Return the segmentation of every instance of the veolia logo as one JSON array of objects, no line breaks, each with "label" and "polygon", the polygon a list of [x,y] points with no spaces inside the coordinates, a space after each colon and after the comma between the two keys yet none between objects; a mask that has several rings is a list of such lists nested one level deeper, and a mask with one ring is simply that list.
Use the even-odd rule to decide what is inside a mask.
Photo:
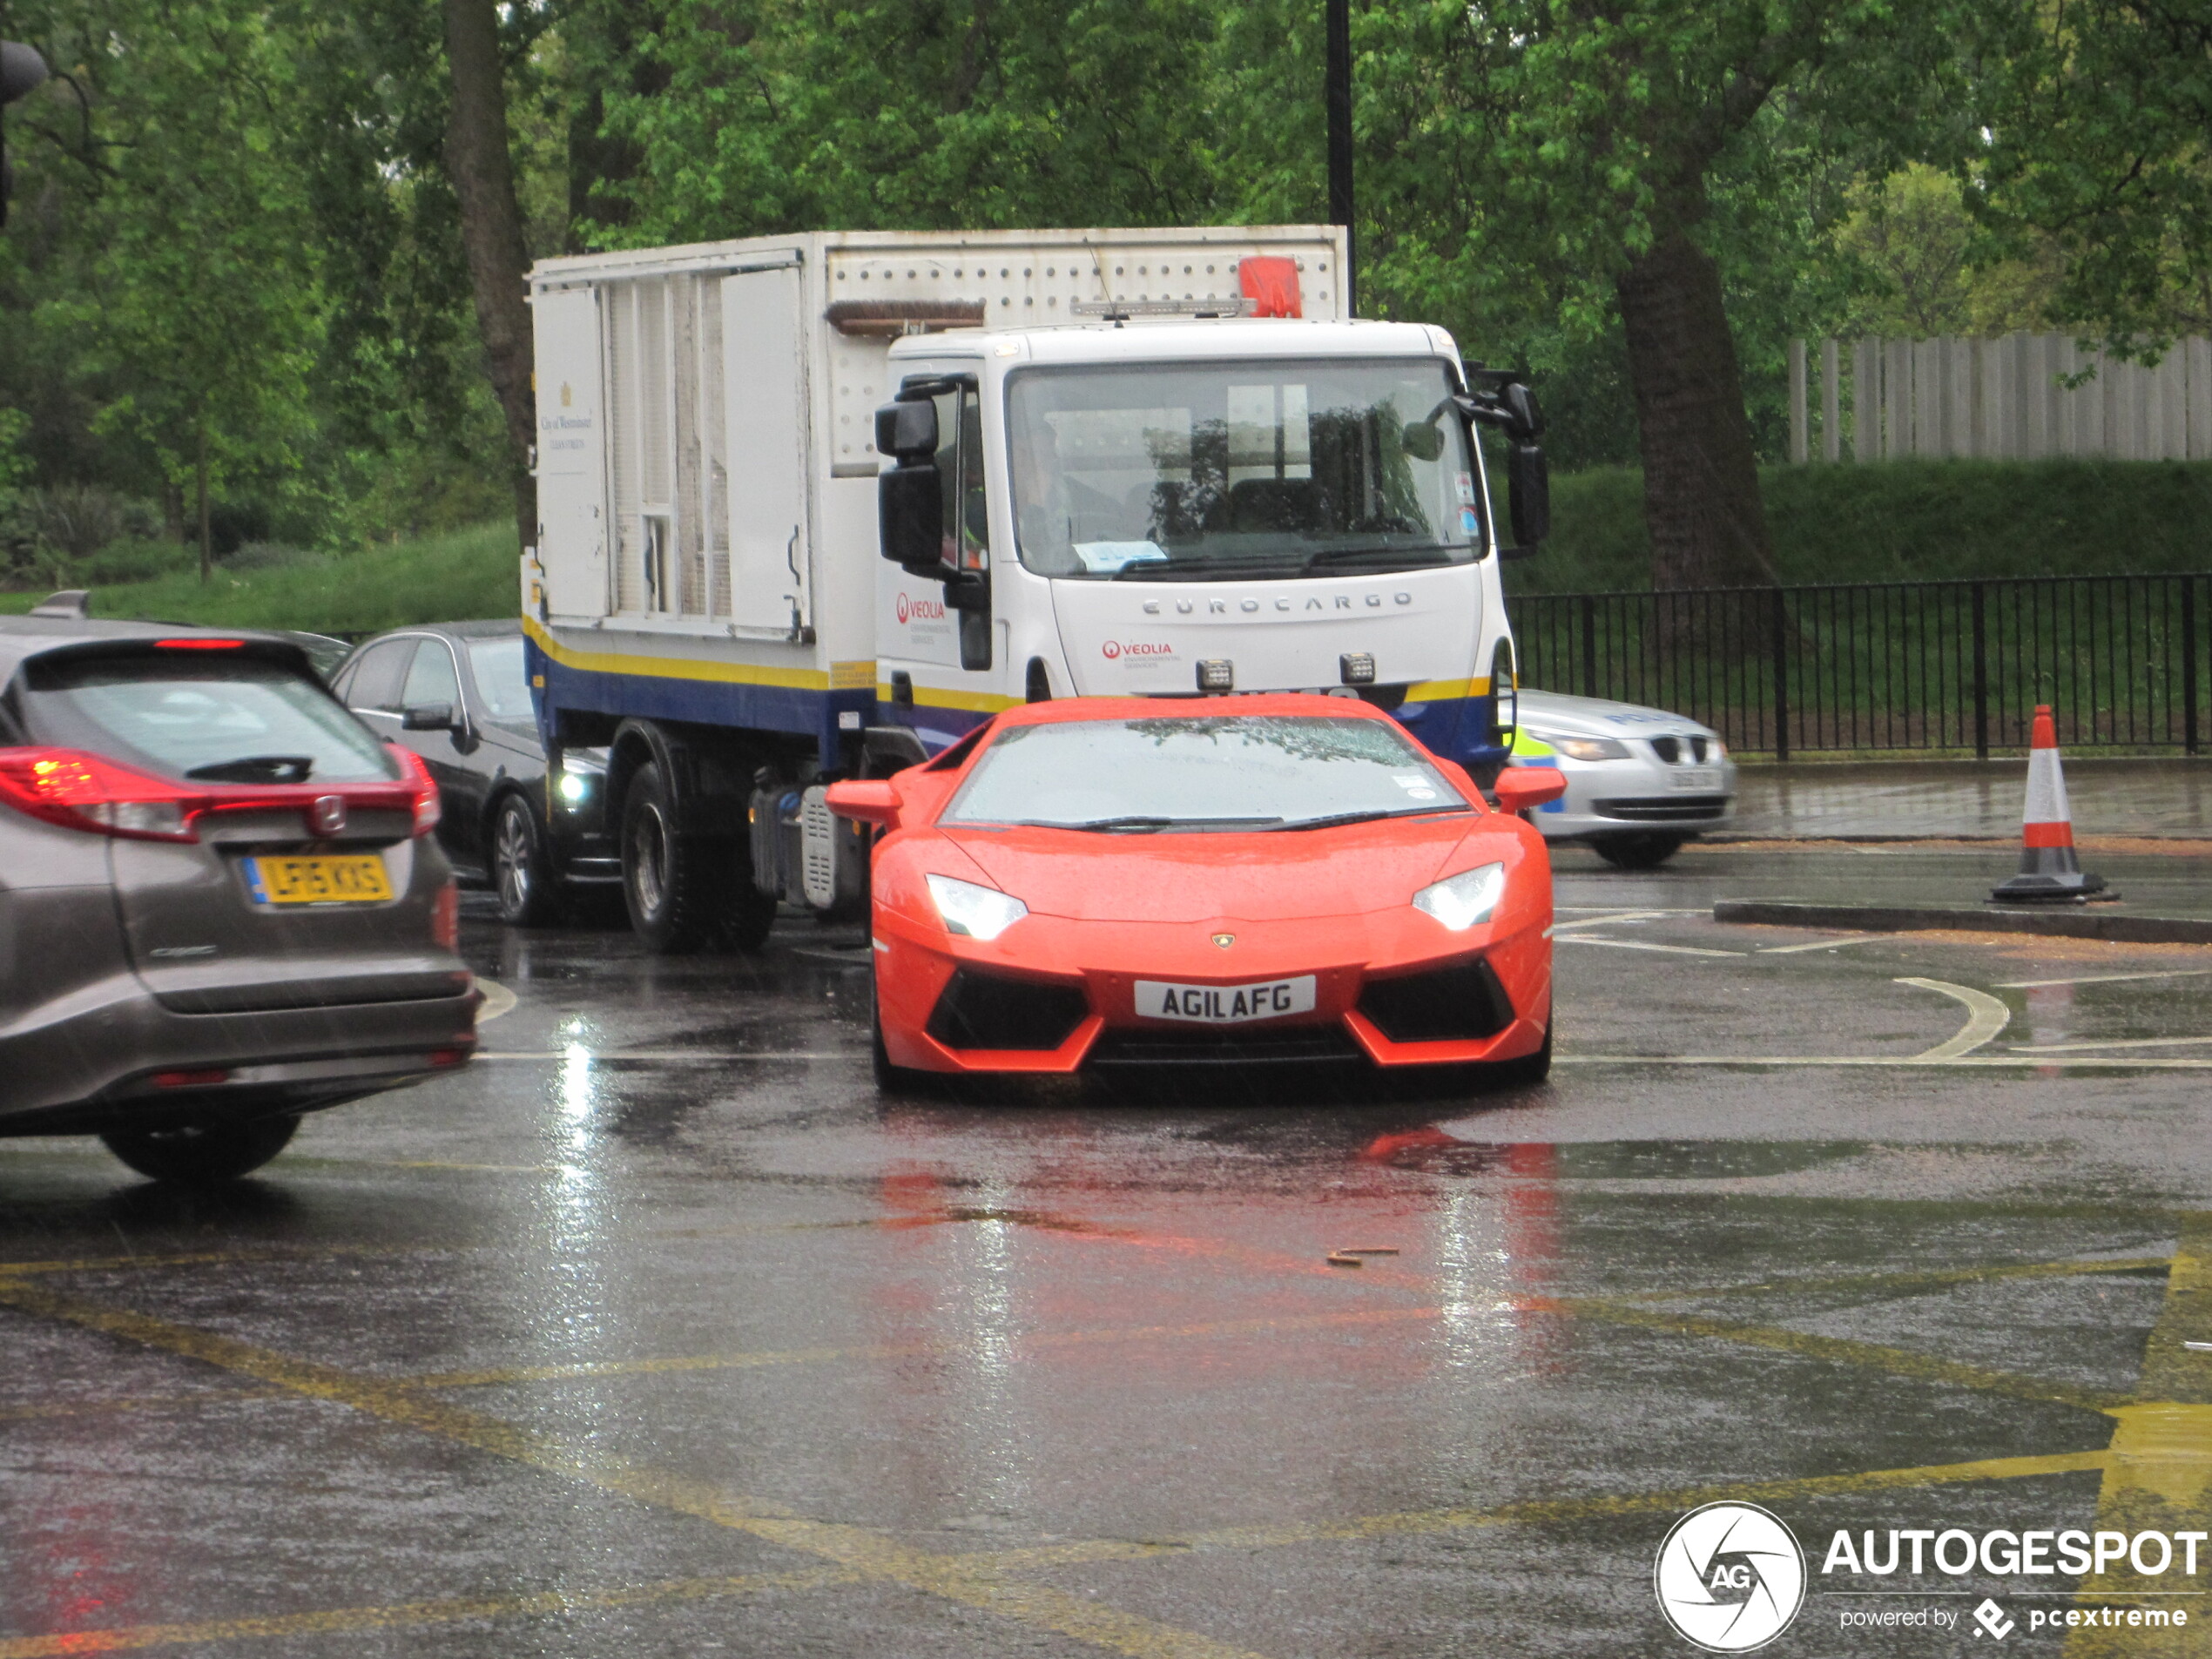
[{"label": "veolia logo", "polygon": [[910,605],[908,597],[903,592],[900,592],[896,601],[896,613],[899,622],[903,624],[908,621],[910,617]]},{"label": "veolia logo", "polygon": [[1655,1568],[1655,1589],[1661,1610],[1677,1634],[1701,1649],[1721,1653],[1745,1652],[1764,1646],[1786,1629],[1802,1606],[1805,1589],[1805,1562],[1793,1534],[1777,1517],[1755,1505],[1723,1502],[1703,1506],[1681,1518],[1662,1540]]},{"label": "veolia logo", "polygon": [[902,624],[913,620],[941,620],[946,613],[942,601],[911,597],[902,590],[897,597],[895,609],[898,620]]},{"label": "veolia logo", "polygon": [[1109,639],[1103,643],[1102,648],[1103,655],[1109,660],[1117,659],[1121,656],[1122,649],[1118,642]]},{"label": "veolia logo", "polygon": [[1120,642],[1109,639],[1102,644],[1102,653],[1109,661],[1126,656],[1136,658],[1166,658],[1174,655],[1174,647],[1170,642]]}]

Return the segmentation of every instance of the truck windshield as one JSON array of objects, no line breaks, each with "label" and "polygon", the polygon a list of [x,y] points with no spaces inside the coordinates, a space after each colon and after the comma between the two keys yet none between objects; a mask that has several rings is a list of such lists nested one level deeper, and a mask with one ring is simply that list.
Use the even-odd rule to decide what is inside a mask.
[{"label": "truck windshield", "polygon": [[1433,359],[1264,361],[1027,369],[1013,379],[1008,395],[1010,454],[1019,557],[1029,570],[1060,578],[1161,580],[1364,574],[1471,562],[1481,555],[1483,503],[1443,363]]}]

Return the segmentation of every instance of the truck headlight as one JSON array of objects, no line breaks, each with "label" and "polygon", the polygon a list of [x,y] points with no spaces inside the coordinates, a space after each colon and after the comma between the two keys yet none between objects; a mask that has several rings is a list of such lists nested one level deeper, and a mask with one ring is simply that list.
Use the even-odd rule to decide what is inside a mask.
[{"label": "truck headlight", "polygon": [[934,903],[949,934],[991,941],[1028,914],[1024,902],[1000,891],[931,873],[924,877]]},{"label": "truck headlight", "polygon": [[559,780],[558,790],[562,799],[571,806],[582,802],[588,792],[590,783],[589,775],[570,771],[563,771]]},{"label": "truck headlight", "polygon": [[1413,897],[1413,907],[1431,915],[1449,931],[1459,932],[1490,920],[1506,887],[1505,864],[1494,861],[1424,887]]}]

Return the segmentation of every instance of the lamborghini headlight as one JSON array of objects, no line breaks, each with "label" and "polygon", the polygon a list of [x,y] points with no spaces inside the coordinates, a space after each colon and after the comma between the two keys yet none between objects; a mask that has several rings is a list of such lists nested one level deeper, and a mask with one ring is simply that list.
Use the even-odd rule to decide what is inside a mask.
[{"label": "lamborghini headlight", "polygon": [[925,879],[930,895],[949,934],[991,941],[1028,913],[1022,900],[1000,891],[931,873]]},{"label": "lamborghini headlight", "polygon": [[1413,895],[1413,907],[1431,915],[1448,930],[1457,933],[1490,920],[1505,889],[1506,868],[1501,861],[1482,866],[1426,887]]}]

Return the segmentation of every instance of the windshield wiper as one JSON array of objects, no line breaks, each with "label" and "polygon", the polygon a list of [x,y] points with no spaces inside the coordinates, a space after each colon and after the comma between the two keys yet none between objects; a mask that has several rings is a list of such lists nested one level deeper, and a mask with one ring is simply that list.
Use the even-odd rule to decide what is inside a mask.
[{"label": "windshield wiper", "polygon": [[314,768],[313,756],[266,755],[249,757],[191,768],[183,775],[191,779],[210,781],[293,784],[307,781]]},{"label": "windshield wiper", "polygon": [[1298,831],[1416,816],[1467,812],[1472,809],[1462,804],[1393,809],[1379,809],[1345,813],[1313,819],[1281,823],[1277,826],[1282,831]]},{"label": "windshield wiper", "polygon": [[1217,827],[1226,826],[1280,826],[1280,816],[1210,818],[1197,819],[1147,815],[1130,815],[1076,822],[1046,820],[1020,820],[1021,826],[1056,828],[1086,832],[1155,831],[1180,826]]},{"label": "windshield wiper", "polygon": [[1459,550],[1464,545],[1473,552],[1472,544],[1453,544],[1431,542],[1318,550],[1305,561],[1307,569],[1331,563],[1364,558],[1377,558],[1387,556],[1447,553]]}]

